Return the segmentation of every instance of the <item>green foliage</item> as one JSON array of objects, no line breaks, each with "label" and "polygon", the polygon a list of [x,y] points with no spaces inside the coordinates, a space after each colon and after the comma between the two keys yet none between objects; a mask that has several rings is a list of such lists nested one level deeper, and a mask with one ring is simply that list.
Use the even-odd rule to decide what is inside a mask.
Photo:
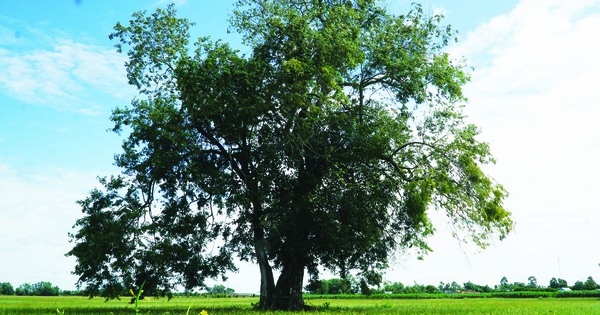
[{"label": "green foliage", "polygon": [[389,282],[385,282],[383,288],[385,292],[391,292],[394,294],[396,294],[401,293],[405,286],[400,282],[395,282],[393,283]]},{"label": "green foliage", "polygon": [[60,293],[61,296],[84,296],[86,295],[82,292],[78,290],[62,290]]},{"label": "green foliage", "polygon": [[425,288],[425,292],[429,294],[433,294],[438,293],[438,289],[435,286],[431,285],[427,285]]},{"label": "green foliage", "polygon": [[21,285],[15,290],[15,294],[19,296],[24,296],[33,295],[32,293],[31,284],[27,283],[25,283]]},{"label": "green foliage", "polygon": [[573,290],[584,290],[584,282],[580,281],[576,281],[573,286],[569,287]]},{"label": "green foliage", "polygon": [[550,281],[549,284],[549,288],[557,289],[564,288],[568,287],[566,280],[559,278],[557,279],[553,277]]},{"label": "green foliage", "polygon": [[19,286],[14,292],[17,296],[58,296],[60,293],[60,289],[56,286],[52,286],[51,282],[39,282],[34,284],[25,283]]},{"label": "green foliage", "polygon": [[528,276],[528,281],[527,288],[530,289],[534,289],[538,288],[537,279],[535,276],[530,276],[529,278]]},{"label": "green foliage", "polygon": [[506,276],[503,276],[501,280],[500,281],[500,288],[505,288],[507,287],[509,283],[508,282],[508,278],[507,280]]},{"label": "green foliage", "polygon": [[[455,299],[478,298],[546,298],[558,296],[556,292],[532,291],[497,292],[477,293],[427,293],[425,288],[422,292],[414,293],[386,294],[375,294],[365,297],[361,295],[351,294],[316,295],[306,295],[304,299],[359,299],[363,298],[376,299]],[[577,297],[576,295],[572,297]]]},{"label": "green foliage", "polygon": [[563,279],[559,278],[558,279],[558,284],[560,288],[563,288],[568,287],[567,281]]},{"label": "green foliage", "polygon": [[[512,228],[511,214],[502,206],[508,192],[481,171],[483,165],[495,162],[487,144],[479,141],[477,127],[464,121],[462,85],[470,79],[464,65],[451,59],[444,49],[456,34],[442,23],[442,17],[427,15],[418,4],[406,15],[392,15],[375,0],[275,1],[239,0],[231,18],[232,29],[240,33],[253,52],[244,57],[222,42],[200,37],[193,53],[188,50],[190,22],[177,16],[173,5],[150,14],[136,12],[128,25],[117,24],[111,38],[117,41],[117,51],[128,53],[127,73],[130,82],[140,93],[130,106],[113,111],[114,132],[124,134],[123,152],[114,158],[123,175],[100,179],[101,187],[79,202],[84,216],[76,222],[71,255],[77,258],[75,273],[90,295],[114,296],[145,281],[148,295],[169,295],[178,284],[190,289],[205,286],[204,280],[235,270],[234,257],[258,262],[261,274],[261,308],[302,309],[302,282],[306,269],[316,280],[320,266],[338,272],[343,279],[354,271],[365,288],[379,284],[390,253],[412,248],[422,254],[430,251],[425,239],[435,231],[427,215],[432,210],[444,211],[459,232],[456,236],[485,248],[496,235],[502,240]],[[280,269],[279,280],[274,282],[272,268]],[[220,244],[213,250],[207,250],[208,244]]]},{"label": "green foliage", "polygon": [[464,289],[455,281],[450,282],[452,283],[446,283],[440,282],[440,285],[438,286],[439,290],[446,293],[451,293],[460,292]]},{"label": "green foliage", "polygon": [[586,290],[595,290],[599,288],[600,288],[600,287],[590,275],[585,282],[583,286],[583,289]]},{"label": "green foliage", "polygon": [[554,297],[555,293],[554,292],[536,291],[515,291],[511,292],[496,292],[490,293],[491,298],[492,297],[503,298],[539,298]]},{"label": "green foliage", "polygon": [[334,279],[325,280],[311,279],[311,281],[307,284],[306,289],[309,293],[314,294],[324,295],[329,294],[353,294],[357,292],[357,284],[355,280],[351,277],[346,279],[332,278]]},{"label": "green foliage", "polygon": [[600,298],[600,291],[598,290],[573,290],[575,291],[571,291],[557,292],[555,293],[555,297],[560,298]]},{"label": "green foliage", "polygon": [[235,290],[231,288],[229,288],[221,284],[217,284],[206,289],[208,294],[210,295],[217,296],[225,296],[233,294]]},{"label": "green foliage", "polygon": [[15,291],[13,287],[10,283],[6,282],[2,282],[1,284],[0,282],[0,295],[14,295],[15,293]]},{"label": "green foliage", "polygon": [[[600,288],[600,287],[590,275],[586,280],[585,282],[581,281],[576,281],[574,285],[570,287],[573,290],[595,290]],[[566,281],[565,283],[565,288],[566,286]]]},{"label": "green foliage", "polygon": [[553,279],[552,277],[549,283],[549,287],[555,289],[559,289],[560,287],[559,283],[557,279],[553,277]]}]

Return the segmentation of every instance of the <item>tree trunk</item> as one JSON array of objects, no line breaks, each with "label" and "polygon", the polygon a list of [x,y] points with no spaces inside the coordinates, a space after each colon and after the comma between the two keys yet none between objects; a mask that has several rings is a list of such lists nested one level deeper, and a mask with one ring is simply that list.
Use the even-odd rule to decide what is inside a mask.
[{"label": "tree trunk", "polygon": [[260,297],[259,301],[258,308],[263,309],[268,309],[272,308],[274,297],[275,286],[274,283],[274,279],[271,266],[270,266],[267,255],[267,241],[263,239],[259,240],[255,240],[255,250],[256,254],[257,262],[259,266],[261,278],[260,293]]},{"label": "tree trunk", "polygon": [[248,187],[252,194],[252,201],[253,211],[252,216],[253,234],[254,248],[257,262],[259,266],[261,279],[260,292],[260,296],[258,308],[263,309],[270,309],[273,303],[275,287],[273,273],[268,259],[269,243],[265,238],[265,234],[262,226],[260,222],[260,218],[263,213],[261,202],[257,197],[259,191],[257,182],[254,180],[248,180]]},{"label": "tree trunk", "polygon": [[275,289],[275,295],[273,303],[273,309],[282,310],[303,310],[305,307],[302,295],[304,271],[304,264],[295,257],[291,259],[288,263],[284,265]]}]

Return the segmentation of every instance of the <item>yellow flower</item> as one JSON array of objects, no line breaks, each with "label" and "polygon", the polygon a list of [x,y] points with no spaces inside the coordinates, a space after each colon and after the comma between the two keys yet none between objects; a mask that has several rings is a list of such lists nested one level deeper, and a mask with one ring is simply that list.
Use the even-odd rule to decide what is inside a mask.
[{"label": "yellow flower", "polygon": [[135,295],[132,289],[129,290],[129,291],[132,296],[136,296]]},{"label": "yellow flower", "polygon": [[208,312],[206,310],[202,310],[199,314],[200,315],[208,315]]}]

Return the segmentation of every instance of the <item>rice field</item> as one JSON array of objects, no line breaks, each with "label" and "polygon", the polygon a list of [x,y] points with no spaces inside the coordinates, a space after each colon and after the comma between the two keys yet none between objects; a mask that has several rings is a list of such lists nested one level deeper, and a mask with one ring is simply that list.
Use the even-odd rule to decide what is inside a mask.
[{"label": "rice field", "polygon": [[[555,298],[521,299],[483,298],[481,299],[445,299],[413,300],[391,299],[386,300],[370,299],[307,299],[306,303],[314,307],[309,311],[293,313],[296,314],[456,314],[600,314],[600,298],[575,298],[563,299]],[[84,314],[90,315],[111,314],[135,314],[134,306],[129,303],[129,298],[105,302],[102,298],[89,299],[82,297],[38,297],[0,296],[0,315],[11,314],[63,314],[67,315]],[[233,314],[288,314],[284,312],[261,312],[253,309],[252,304],[257,302],[258,298],[207,298],[201,297],[189,298],[179,297],[168,301],[164,299],[147,299],[140,301],[140,314],[163,315],[198,315],[204,310],[210,315]]]}]

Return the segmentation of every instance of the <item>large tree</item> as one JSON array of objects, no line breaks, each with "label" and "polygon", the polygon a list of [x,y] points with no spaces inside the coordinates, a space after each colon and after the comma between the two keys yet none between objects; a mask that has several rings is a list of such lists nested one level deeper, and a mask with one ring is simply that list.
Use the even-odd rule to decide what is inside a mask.
[{"label": "large tree", "polygon": [[[85,215],[75,223],[74,247],[68,254],[77,257],[75,272],[91,294],[117,295],[127,286],[144,283],[147,293],[167,294],[180,284],[189,289],[205,285],[203,280],[235,269],[235,258],[255,261],[261,273],[259,307],[275,309],[302,309],[302,286],[306,270],[315,279],[323,268],[337,272],[344,279],[352,273],[367,284],[381,281],[378,271],[386,268],[390,254],[412,247],[422,254],[430,250],[425,240],[434,230],[427,213],[434,210],[444,211],[459,236],[484,247],[494,234],[502,238],[513,228],[510,214],[502,206],[506,191],[481,171],[482,164],[494,163],[487,144],[477,140],[477,127],[466,123],[461,109],[466,100],[460,88],[469,80],[463,64],[452,60],[443,50],[455,33],[443,24],[440,16],[429,16],[417,5],[406,15],[392,15],[375,0],[239,0],[230,21],[232,30],[240,33],[251,53],[244,55],[222,42],[200,37],[191,52],[188,31],[192,23],[177,17],[173,5],[149,15],[136,12],[128,25],[117,24],[111,38],[118,40],[117,51],[126,51],[128,81],[140,91],[130,106],[113,111],[114,131],[124,135],[123,152],[116,156],[116,164],[124,170],[120,176],[100,179],[101,187],[79,202]],[[276,282],[272,270],[281,272]]]}]

